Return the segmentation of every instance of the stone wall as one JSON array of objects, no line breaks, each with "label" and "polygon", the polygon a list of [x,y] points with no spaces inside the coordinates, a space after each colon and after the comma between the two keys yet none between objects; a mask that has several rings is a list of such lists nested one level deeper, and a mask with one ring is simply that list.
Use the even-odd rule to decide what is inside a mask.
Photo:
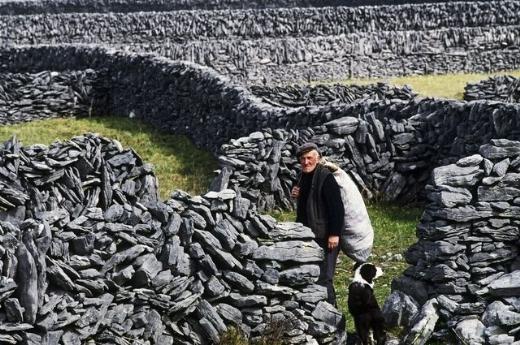
[{"label": "stone wall", "polygon": [[0,39],[9,44],[34,44],[85,43],[108,45],[123,49],[151,52],[176,60],[185,60],[209,66],[238,82],[250,84],[300,82],[304,80],[323,80],[359,77],[384,77],[400,75],[459,72],[479,72],[518,68],[519,23],[518,19],[519,1],[507,1],[494,2],[463,2],[414,5],[352,8],[342,7],[254,10],[129,13],[78,13],[49,15],[1,16]]},{"label": "stone wall", "polygon": [[313,85],[292,85],[271,87],[255,85],[250,87],[252,94],[260,98],[264,102],[279,107],[323,106],[329,105],[331,106],[351,103],[363,99],[385,100],[386,99],[397,99],[408,100],[413,98],[417,95],[407,86],[401,88],[382,83],[366,85],[347,85],[339,84],[329,85],[325,84]]},{"label": "stone wall", "polygon": [[510,76],[497,76],[475,83],[468,83],[465,88],[464,99],[469,101],[474,100],[492,100],[506,102],[516,103],[520,102],[520,79]]},{"label": "stone wall", "polygon": [[418,242],[410,247],[405,256],[410,265],[403,274],[392,282],[392,294],[387,300],[384,307],[390,326],[403,325],[410,328],[409,335],[402,343],[409,344],[416,337],[423,341],[432,336],[445,337],[453,331],[461,342],[476,344],[513,344],[518,338],[518,328],[520,321],[519,295],[520,283],[519,237],[520,215],[520,142],[494,138],[489,144],[481,146],[477,154],[462,158],[453,164],[434,169],[430,183],[427,187],[429,201],[417,229]]},{"label": "stone wall", "polygon": [[11,124],[52,117],[79,116],[87,116],[93,113],[98,113],[98,109],[105,109],[106,87],[102,84],[107,82],[106,77],[102,77],[102,72],[91,70],[73,71],[57,72],[45,71],[35,74],[22,74],[4,73],[0,75],[0,125]]},{"label": "stone wall", "polygon": [[215,344],[228,327],[236,327],[253,340],[274,331],[292,344],[330,344],[347,335],[341,329],[342,313],[326,302],[326,289],[316,284],[322,252],[309,229],[294,223],[278,223],[271,217],[257,214],[249,201],[229,190],[193,197],[182,192],[175,192],[165,203],[158,200],[157,183],[152,168],[131,150],[122,148],[119,142],[87,134],[62,143],[24,147],[14,139],[3,144],[0,155],[3,164],[0,177],[0,303],[0,341],[9,344],[79,344],[90,341],[100,344],[117,344],[123,335],[126,341],[159,344]]},{"label": "stone wall", "polygon": [[[520,105],[495,102],[468,102],[414,98],[358,100],[352,103],[288,108],[265,104],[245,89],[237,87],[208,68],[147,55],[78,46],[44,47],[13,47],[0,51],[0,64],[4,71],[37,73],[46,70],[105,70],[109,83],[107,107],[113,115],[138,117],[169,132],[190,134],[197,144],[218,151],[221,172],[205,196],[193,197],[178,192],[165,204],[157,200],[155,181],[149,168],[115,142],[87,136],[68,146],[22,148],[15,141],[4,144],[6,166],[1,171],[2,243],[2,272],[5,289],[0,297],[8,322],[0,325],[5,341],[13,343],[28,339],[34,343],[51,338],[71,342],[95,335],[97,342],[110,342],[121,333],[166,344],[215,341],[222,330],[240,318],[244,331],[255,337],[265,331],[265,315],[274,320],[301,320],[286,327],[295,343],[328,343],[338,326],[340,313],[323,302],[323,290],[314,285],[320,254],[307,229],[294,224],[278,224],[269,217],[258,215],[255,210],[292,206],[287,191],[298,173],[294,153],[297,145],[309,140],[317,142],[323,152],[346,168],[364,191],[393,200],[409,201],[422,194],[431,199],[418,228],[419,241],[405,256],[411,267],[393,283],[394,293],[385,307],[389,319],[411,327],[409,339],[419,333],[429,336],[436,323],[436,337],[447,336],[446,329],[456,329],[463,338],[476,328],[484,339],[509,340],[517,325],[517,300],[493,297],[517,294],[518,199],[519,143],[510,140],[520,140]],[[46,285],[47,298],[33,292]],[[169,320],[158,317],[163,314],[183,316]],[[309,258],[300,248],[314,248]],[[107,145],[105,149],[96,149],[94,144]],[[302,285],[289,283],[303,279]]]},{"label": "stone wall", "polygon": [[[474,102],[444,101],[416,98],[411,100],[359,101],[349,105],[337,106],[309,107],[304,110],[318,119],[311,125],[289,126],[285,128],[269,129],[253,133],[248,136],[232,140],[221,146],[219,160],[222,169],[211,187],[216,190],[232,186],[238,189],[262,210],[267,210],[275,207],[290,208],[292,204],[289,191],[297,179],[299,168],[295,155],[296,147],[307,141],[316,142],[323,153],[350,173],[366,197],[391,201],[408,202],[425,200],[424,186],[428,182],[433,168],[454,162],[460,158],[478,152],[479,148],[493,138],[520,139],[520,106],[494,102]],[[305,116],[302,110],[300,118]]]},{"label": "stone wall", "polygon": [[61,0],[41,0],[37,1],[21,0],[5,0],[0,3],[0,15],[9,14],[58,13],[81,12],[127,12],[150,11],[165,11],[186,10],[205,9],[209,10],[226,9],[274,8],[299,7],[351,6],[380,5],[393,5],[413,3],[424,3],[449,2],[445,0],[325,0],[253,0],[249,1],[235,0],[193,0],[171,1],[161,0],[143,1],[135,0],[112,2],[114,1],[99,1]]},{"label": "stone wall", "polygon": [[370,7],[282,8],[258,10],[197,11],[163,12],[41,14],[22,16],[2,16],[0,23],[0,40],[20,44],[45,43],[94,43],[125,44],[195,41],[272,38],[334,36],[366,32],[395,31],[416,31],[437,30],[453,28],[512,26],[520,24],[517,14],[520,10],[520,1],[504,1],[474,2],[460,2],[399,6]]},{"label": "stone wall", "polygon": [[[396,95],[381,88],[381,94],[388,92],[388,98],[355,102],[351,104],[332,104],[302,107],[275,107],[262,101],[247,90],[237,87],[207,68],[146,55],[110,51],[100,48],[68,47],[11,48],[0,55],[0,61],[4,69],[19,72],[35,72],[42,70],[106,68],[110,88],[101,94],[107,97],[103,114],[135,117],[168,132],[188,135],[197,145],[211,150],[221,156],[222,173],[213,186],[225,186],[230,171],[236,171],[236,179],[232,177],[231,184],[249,190],[248,196],[261,210],[290,205],[288,187],[296,177],[295,162],[290,160],[296,144],[309,139],[317,141],[326,154],[338,160],[340,165],[350,170],[367,194],[391,200],[411,201],[417,199],[434,166],[451,163],[464,156],[477,152],[478,148],[493,138],[520,139],[519,106],[497,103],[446,101],[414,98],[390,99]],[[255,137],[227,143],[230,139],[246,137],[252,132],[266,128],[281,130],[278,141],[295,144],[284,151],[284,157],[273,153],[273,142],[265,142]],[[276,183],[268,187],[262,179],[271,180],[278,175],[278,167],[271,168],[271,163],[284,165],[281,187]],[[249,142],[245,147],[262,146],[258,151],[244,150],[243,141]]]}]

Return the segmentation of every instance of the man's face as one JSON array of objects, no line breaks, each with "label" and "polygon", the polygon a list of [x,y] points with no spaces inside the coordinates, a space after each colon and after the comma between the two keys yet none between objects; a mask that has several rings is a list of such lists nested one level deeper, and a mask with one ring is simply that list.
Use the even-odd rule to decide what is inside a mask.
[{"label": "man's face", "polygon": [[299,159],[300,165],[301,163],[302,171],[305,173],[309,173],[313,171],[316,167],[319,161],[320,157],[317,151],[316,150],[312,150],[308,152],[301,155]]}]

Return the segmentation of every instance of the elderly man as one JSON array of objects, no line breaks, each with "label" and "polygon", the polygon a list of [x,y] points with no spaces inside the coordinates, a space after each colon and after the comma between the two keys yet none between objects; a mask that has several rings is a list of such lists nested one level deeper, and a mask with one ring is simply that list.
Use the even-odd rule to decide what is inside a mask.
[{"label": "elderly man", "polygon": [[325,252],[324,259],[321,265],[319,283],[327,287],[328,302],[336,307],[336,298],[333,283],[337,257],[339,253],[339,242],[344,220],[344,209],[338,184],[329,169],[319,164],[321,156],[316,143],[305,143],[297,149],[297,156],[302,172],[298,182],[291,191],[291,196],[297,199],[297,221],[311,228],[315,235],[316,241]]}]

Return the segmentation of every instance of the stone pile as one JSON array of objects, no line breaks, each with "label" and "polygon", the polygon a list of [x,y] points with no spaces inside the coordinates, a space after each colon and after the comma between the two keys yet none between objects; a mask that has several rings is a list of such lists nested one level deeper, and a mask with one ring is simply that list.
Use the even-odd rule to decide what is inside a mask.
[{"label": "stone pile", "polygon": [[464,100],[470,101],[477,100],[491,100],[505,102],[516,103],[520,102],[520,79],[510,76],[497,76],[475,83],[468,83],[465,88],[464,96]]},{"label": "stone pile", "polygon": [[295,223],[277,223],[273,218],[257,214],[249,201],[230,190],[193,197],[183,192],[174,192],[167,202],[158,201],[157,182],[151,166],[144,163],[132,149],[125,149],[116,141],[90,134],[74,138],[67,142],[23,147],[14,138],[4,144],[0,152],[0,286],[0,342],[10,344],[126,344],[130,342],[153,344],[216,344],[222,332],[232,325],[253,339],[277,331],[291,344],[328,344],[346,333],[337,331],[342,322],[340,312],[324,301],[327,291],[316,283],[322,251],[314,241],[311,230]]},{"label": "stone pile", "polygon": [[520,142],[494,138],[490,143],[480,146],[479,153],[459,159],[456,163],[434,169],[430,183],[426,188],[429,201],[417,229],[418,242],[410,247],[404,257],[410,265],[403,274],[392,281],[392,293],[384,305],[384,312],[391,326],[400,325],[408,327],[408,334],[403,344],[423,343],[430,337],[444,338],[452,331],[461,343],[482,344],[517,344],[520,327],[520,259],[518,255],[520,242]]},{"label": "stone pile", "polygon": [[408,100],[413,98],[417,95],[410,88],[406,86],[402,88],[394,87],[384,83],[364,85],[344,85],[340,84],[330,85],[325,84],[313,86],[300,85],[278,86],[274,87],[254,85],[250,87],[252,93],[257,97],[261,97],[262,101],[274,106],[283,107],[318,106],[330,105],[332,106],[342,104],[351,103],[357,100],[366,99],[382,100],[389,99],[397,99]]},{"label": "stone pile", "polygon": [[101,84],[107,79],[99,76],[100,72],[91,70],[83,71],[67,71],[63,72],[45,71],[33,74],[23,73],[6,73],[0,74],[0,124],[4,125],[52,117],[65,117],[73,115],[86,116],[91,115],[98,107],[102,107],[103,100],[106,96],[105,87]]}]

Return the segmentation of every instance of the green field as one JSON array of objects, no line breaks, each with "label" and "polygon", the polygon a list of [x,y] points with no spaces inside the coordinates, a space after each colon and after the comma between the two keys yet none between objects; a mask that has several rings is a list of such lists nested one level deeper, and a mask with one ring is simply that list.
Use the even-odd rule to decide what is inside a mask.
[{"label": "green field", "polygon": [[48,145],[57,140],[63,141],[88,132],[96,133],[109,138],[118,140],[125,148],[131,147],[147,162],[153,164],[155,173],[158,177],[161,198],[166,200],[174,189],[181,189],[195,195],[205,192],[211,180],[214,176],[213,171],[218,168],[217,162],[210,153],[196,148],[187,137],[178,135],[171,135],[160,133],[144,123],[126,118],[114,117],[100,117],[98,118],[86,118],[76,119],[70,118],[52,119],[7,126],[0,126],[0,138],[2,142],[14,135],[26,146],[39,143]]},{"label": "green field", "polygon": [[421,96],[426,97],[430,97],[450,99],[463,99],[464,88],[467,83],[474,83],[488,78],[493,76],[504,75],[509,75],[520,78],[520,70],[508,71],[492,73],[465,73],[442,75],[427,75],[384,78],[368,79],[357,79],[334,81],[330,81],[326,83],[364,84],[369,84],[377,82],[385,82],[397,86],[401,86],[408,85]]}]

